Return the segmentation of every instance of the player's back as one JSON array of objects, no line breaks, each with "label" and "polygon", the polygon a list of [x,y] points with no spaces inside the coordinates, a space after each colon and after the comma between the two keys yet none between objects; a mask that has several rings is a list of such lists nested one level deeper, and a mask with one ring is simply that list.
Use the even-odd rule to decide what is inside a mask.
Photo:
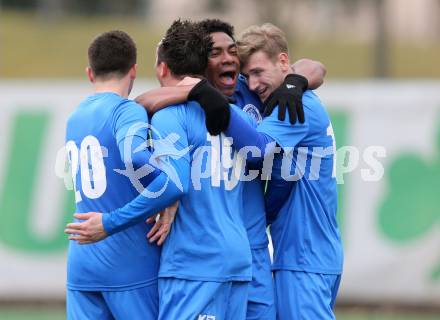
[{"label": "player's back", "polygon": [[[342,262],[343,258],[341,241],[336,219],[337,203],[337,186],[334,172],[335,160],[335,143],[330,119],[325,109],[317,96],[311,91],[306,91],[303,97],[305,123],[292,126],[287,118],[283,123],[279,122],[277,112],[273,112],[262,124],[257,130],[269,133],[284,150],[284,154],[275,156],[272,179],[281,179],[293,181],[293,187],[287,200],[281,208],[270,229],[274,246],[274,259],[273,268],[300,271],[333,274],[340,274],[342,270]],[[272,190],[268,190],[269,197]]]},{"label": "player's back", "polygon": [[[149,120],[143,108],[132,101],[125,99],[114,93],[100,93],[89,97],[82,102],[72,114],[68,121],[66,135],[66,146],[74,175],[76,206],[77,212],[108,212],[123,206],[138,195],[129,178],[119,173],[115,169],[126,169],[119,151],[118,144],[125,133],[116,136],[116,130],[127,112],[131,112],[145,123]],[[144,286],[156,281],[159,266],[160,250],[156,245],[151,245],[146,241],[145,237],[149,229],[144,222],[136,225],[94,244],[80,245],[70,240],[68,256],[68,288],[76,290],[117,290],[134,288]],[[146,127],[134,134],[146,137]]]},{"label": "player's back", "polygon": [[251,277],[251,257],[249,244],[242,219],[243,201],[242,197],[243,185],[235,171],[240,162],[244,167],[244,161],[240,160],[223,134],[216,136],[209,135],[205,127],[205,117],[201,107],[192,101],[185,104],[172,106],[162,110],[155,114],[152,120],[154,139],[163,138],[171,134],[178,134],[177,150],[181,150],[188,146],[192,147],[184,156],[191,169],[188,191],[180,200],[179,210],[172,228],[162,252],[160,271],[160,277],[171,277],[191,280],[208,281],[249,281]]}]

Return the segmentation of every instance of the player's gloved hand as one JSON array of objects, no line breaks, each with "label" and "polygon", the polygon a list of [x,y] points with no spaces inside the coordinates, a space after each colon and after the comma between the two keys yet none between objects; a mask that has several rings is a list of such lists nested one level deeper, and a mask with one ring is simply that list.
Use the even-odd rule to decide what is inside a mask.
[{"label": "player's gloved hand", "polygon": [[228,100],[226,98],[222,93],[210,85],[208,81],[204,79],[194,86],[194,88],[189,92],[188,99],[196,101],[200,104],[205,113],[206,121],[206,128],[211,135],[218,135],[228,127],[230,118],[230,112]]},{"label": "player's gloved hand", "polygon": [[265,110],[263,116],[269,116],[277,105],[278,107],[278,118],[281,122],[285,120],[286,108],[289,113],[290,124],[295,124],[297,117],[300,123],[304,123],[305,119],[302,101],[302,96],[308,87],[308,80],[303,76],[296,74],[288,74],[284,81],[264,102]]}]

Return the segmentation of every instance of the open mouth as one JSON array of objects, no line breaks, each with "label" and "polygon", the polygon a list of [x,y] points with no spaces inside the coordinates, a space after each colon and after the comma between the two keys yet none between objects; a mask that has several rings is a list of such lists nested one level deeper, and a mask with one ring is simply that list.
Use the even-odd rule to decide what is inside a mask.
[{"label": "open mouth", "polygon": [[219,77],[220,80],[224,86],[235,86],[236,82],[236,78],[237,74],[235,71],[227,71],[220,74]]}]

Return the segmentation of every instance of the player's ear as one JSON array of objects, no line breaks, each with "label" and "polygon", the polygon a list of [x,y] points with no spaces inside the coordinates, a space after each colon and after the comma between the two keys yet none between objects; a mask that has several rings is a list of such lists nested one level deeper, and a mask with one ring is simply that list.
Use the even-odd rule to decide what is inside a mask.
[{"label": "player's ear", "polygon": [[130,68],[129,72],[130,76],[131,79],[135,79],[137,75],[137,64],[135,64]]},{"label": "player's ear", "polygon": [[169,73],[169,69],[166,63],[162,62],[159,65],[159,74],[161,78],[165,78]]},{"label": "player's ear", "polygon": [[94,83],[95,79],[95,77],[92,69],[89,65],[87,68],[86,66],[86,73],[90,82],[93,83]]},{"label": "player's ear", "polygon": [[283,52],[278,55],[278,62],[280,66],[282,71],[285,72],[289,71],[290,67],[289,58],[287,53],[286,53]]}]

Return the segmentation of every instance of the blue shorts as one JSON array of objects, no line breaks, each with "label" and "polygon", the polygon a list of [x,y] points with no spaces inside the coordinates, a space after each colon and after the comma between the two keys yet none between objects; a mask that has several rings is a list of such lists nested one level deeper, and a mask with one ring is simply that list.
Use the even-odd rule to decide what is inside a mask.
[{"label": "blue shorts", "polygon": [[143,319],[157,319],[158,313],[158,291],[157,284],[145,287],[123,291],[91,291],[67,290],[66,299],[67,320],[91,320],[98,319],[102,320],[119,319]]},{"label": "blue shorts", "polygon": [[249,289],[248,298],[246,318],[248,320],[275,320],[276,313],[275,310],[275,303],[273,279],[271,269],[271,262],[268,247],[258,249],[252,249],[252,280],[249,285]]},{"label": "blue shorts", "polygon": [[325,320],[336,319],[333,310],[340,282],[341,275],[322,274],[284,270],[274,270],[275,290],[275,296],[277,312],[277,319],[283,320],[300,319],[316,319]]},{"label": "blue shorts", "polygon": [[245,319],[248,287],[248,282],[224,282],[196,281],[173,278],[159,278],[159,299],[160,303],[159,310],[159,320],[191,320],[195,319],[210,320],[230,320]]}]

